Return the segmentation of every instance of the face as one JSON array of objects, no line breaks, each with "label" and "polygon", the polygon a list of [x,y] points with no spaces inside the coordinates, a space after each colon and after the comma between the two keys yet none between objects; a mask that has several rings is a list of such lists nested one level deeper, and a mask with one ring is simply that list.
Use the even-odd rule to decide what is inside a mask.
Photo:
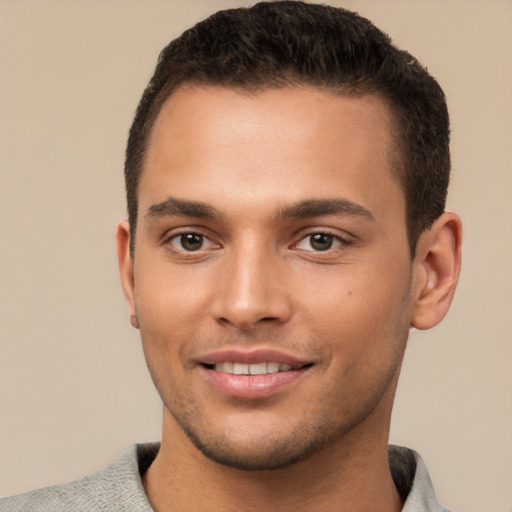
[{"label": "face", "polygon": [[139,210],[133,266],[134,282],[126,276],[125,290],[131,310],[137,314],[147,363],[166,408],[164,432],[184,431],[195,446],[213,460],[238,468],[255,469],[281,467],[357,437],[367,441],[381,431],[386,438],[396,382],[411,321],[411,264],[406,231],[404,194],[392,171],[390,120],[386,104],[377,97],[346,98],[308,87],[273,89],[251,95],[224,88],[184,86],[169,98],[156,119],[139,188]]}]

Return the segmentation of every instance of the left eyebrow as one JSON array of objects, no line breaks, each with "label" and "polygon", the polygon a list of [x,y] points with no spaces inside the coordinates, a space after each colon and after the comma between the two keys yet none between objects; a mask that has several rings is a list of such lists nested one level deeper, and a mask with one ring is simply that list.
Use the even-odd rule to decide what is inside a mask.
[{"label": "left eyebrow", "polygon": [[156,218],[168,216],[180,216],[198,218],[202,218],[215,219],[221,216],[217,210],[208,204],[201,202],[184,200],[172,197],[170,197],[163,202],[150,206],[146,214],[146,217],[151,218]]},{"label": "left eyebrow", "polygon": [[284,220],[290,218],[305,218],[322,216],[327,215],[344,215],[360,217],[374,221],[375,219],[371,211],[364,207],[352,201],[342,198],[326,199],[305,200],[283,208],[278,211],[276,216],[276,220]]}]

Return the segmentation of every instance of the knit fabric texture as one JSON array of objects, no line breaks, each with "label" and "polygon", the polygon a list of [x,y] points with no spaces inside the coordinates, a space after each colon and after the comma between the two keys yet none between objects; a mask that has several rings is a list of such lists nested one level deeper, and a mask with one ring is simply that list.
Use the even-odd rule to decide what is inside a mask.
[{"label": "knit fabric texture", "polygon": [[[19,495],[0,499],[0,512],[153,512],[142,484],[142,476],[151,464],[158,453],[159,443],[132,445],[107,467],[93,474],[69,483],[47,487]],[[404,447],[390,446],[388,452],[390,467],[394,482],[404,502],[403,512],[450,512],[438,503],[431,481],[424,463],[420,456],[414,451]]]}]

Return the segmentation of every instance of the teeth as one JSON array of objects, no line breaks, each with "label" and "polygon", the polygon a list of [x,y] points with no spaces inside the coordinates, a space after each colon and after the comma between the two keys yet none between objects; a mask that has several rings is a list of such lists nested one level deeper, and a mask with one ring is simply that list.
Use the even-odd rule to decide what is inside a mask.
[{"label": "teeth", "polygon": [[267,372],[267,364],[265,363],[261,363],[257,364],[253,364],[249,365],[249,373],[252,375],[259,375],[266,374]]},{"label": "teeth", "polygon": [[215,364],[215,370],[237,375],[261,375],[280,372],[278,371],[288,371],[292,370],[292,366],[288,364],[280,364],[275,362],[259,363],[251,364],[241,363],[225,362]]},{"label": "teeth", "polygon": [[279,366],[281,366],[277,363],[272,362],[268,362],[267,364],[266,362],[266,369],[267,373],[277,373],[279,370]]},{"label": "teeth", "polygon": [[250,373],[249,370],[249,364],[238,363],[234,363],[233,373],[236,375],[246,375]]}]

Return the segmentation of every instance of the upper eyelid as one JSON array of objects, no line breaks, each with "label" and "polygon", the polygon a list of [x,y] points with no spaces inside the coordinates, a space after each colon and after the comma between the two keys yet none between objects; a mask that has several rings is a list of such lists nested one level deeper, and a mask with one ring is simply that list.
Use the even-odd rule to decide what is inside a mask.
[{"label": "upper eyelid", "polygon": [[[292,240],[293,240],[289,246],[294,246],[309,236],[312,236],[316,234],[325,234],[331,236],[345,244],[350,244],[357,237],[346,231],[340,233],[340,229],[316,226],[316,227],[303,228],[291,236]],[[162,243],[168,243],[170,240],[185,234],[197,234],[202,236],[209,240],[216,245],[223,245],[218,239],[219,237],[208,228],[202,226],[188,225],[168,229],[161,237]]]},{"label": "upper eyelid", "polygon": [[161,237],[162,241],[166,241],[181,235],[190,234],[196,234],[206,237],[204,238],[212,239],[211,231],[203,227],[195,226],[183,226],[181,227],[177,227],[166,230]]},{"label": "upper eyelid", "polygon": [[[303,242],[306,239],[317,234],[322,234],[330,236],[335,240],[339,242],[341,246],[342,245],[349,245],[351,241],[338,235],[333,234],[328,232],[312,232],[314,233],[309,233],[304,236],[300,238],[295,242],[294,242],[293,246],[296,246]],[[327,250],[323,252],[327,252],[329,250]]]},{"label": "upper eyelid", "polygon": [[348,243],[357,237],[346,231],[340,232],[340,230],[333,228],[313,227],[301,230],[294,236],[295,240],[294,244],[299,242],[305,238],[317,234],[325,234],[331,236],[340,240],[343,242]]},{"label": "upper eyelid", "polygon": [[[216,250],[222,247],[219,243],[213,240],[205,234],[198,232],[198,230],[185,230],[179,232],[170,234],[164,237],[162,245],[168,250],[183,258],[189,258],[196,259],[208,253],[209,251]],[[196,250],[188,250],[183,247],[176,247],[173,242],[182,236],[189,234],[197,234],[205,239],[210,246],[204,247],[203,246]]]}]

